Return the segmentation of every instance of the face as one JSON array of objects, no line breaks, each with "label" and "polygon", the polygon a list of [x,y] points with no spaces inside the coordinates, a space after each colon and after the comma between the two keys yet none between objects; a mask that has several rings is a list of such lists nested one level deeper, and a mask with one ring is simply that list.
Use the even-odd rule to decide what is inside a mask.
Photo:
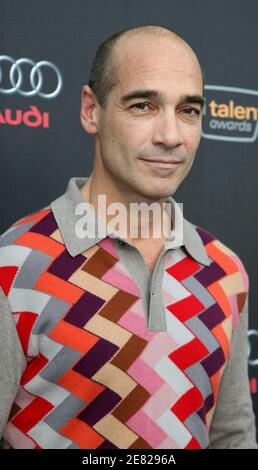
[{"label": "face", "polygon": [[175,192],[190,170],[201,138],[202,104],[198,101],[202,98],[203,84],[200,68],[196,58],[190,48],[183,44],[167,38],[136,36],[121,42],[117,52],[122,61],[119,71],[119,83],[109,95],[106,109],[99,107],[96,138],[96,170],[111,184],[130,196],[134,195],[138,199],[162,200]]}]

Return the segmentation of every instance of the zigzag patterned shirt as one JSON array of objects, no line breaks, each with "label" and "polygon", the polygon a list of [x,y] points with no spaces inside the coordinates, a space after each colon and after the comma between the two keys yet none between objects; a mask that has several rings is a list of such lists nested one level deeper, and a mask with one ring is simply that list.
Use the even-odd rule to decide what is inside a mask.
[{"label": "zigzag patterned shirt", "polygon": [[78,239],[74,236],[75,206],[83,200],[79,189],[87,178],[70,178],[66,193],[47,206],[14,223],[0,238],[0,281],[1,357],[0,416],[1,430],[6,448],[163,449],[250,448],[256,448],[254,417],[248,383],[247,358],[248,275],[239,257],[209,232],[184,220],[184,242],[179,246],[163,250],[151,275],[141,255],[132,245],[107,235],[100,239]]}]

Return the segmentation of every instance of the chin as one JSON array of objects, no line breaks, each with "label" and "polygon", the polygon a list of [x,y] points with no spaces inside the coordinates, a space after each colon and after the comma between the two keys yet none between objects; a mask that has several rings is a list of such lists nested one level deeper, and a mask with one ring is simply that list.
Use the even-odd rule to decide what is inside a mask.
[{"label": "chin", "polygon": [[139,187],[139,194],[143,196],[144,197],[149,198],[154,200],[158,200],[162,199],[167,198],[175,191],[173,191],[174,187],[170,187],[166,190],[165,188],[152,188],[154,187],[145,188],[141,187],[140,189]]}]

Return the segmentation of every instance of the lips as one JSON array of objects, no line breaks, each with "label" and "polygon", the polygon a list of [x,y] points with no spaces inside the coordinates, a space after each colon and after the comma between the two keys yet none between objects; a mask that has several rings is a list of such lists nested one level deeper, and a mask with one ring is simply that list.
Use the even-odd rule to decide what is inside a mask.
[{"label": "lips", "polygon": [[153,160],[141,159],[147,162],[154,163],[159,163],[170,164],[174,164],[181,163],[181,161],[177,160],[163,160],[161,159],[157,160]]},{"label": "lips", "polygon": [[174,160],[163,160],[165,159],[153,160],[141,159],[145,164],[147,166],[156,170],[157,171],[158,170],[163,171],[161,170],[170,171],[173,169],[177,168],[182,161],[173,159]]}]

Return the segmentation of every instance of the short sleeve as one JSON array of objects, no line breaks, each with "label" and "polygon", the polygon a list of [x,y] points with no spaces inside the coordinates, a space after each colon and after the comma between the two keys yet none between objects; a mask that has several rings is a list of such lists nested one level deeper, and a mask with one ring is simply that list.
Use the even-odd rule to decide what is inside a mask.
[{"label": "short sleeve", "polygon": [[19,388],[20,380],[26,365],[26,361],[16,328],[9,302],[0,286],[0,378],[1,376],[0,385],[0,436],[2,436],[12,406]]},{"label": "short sleeve", "polygon": [[230,356],[222,377],[216,407],[210,428],[210,448],[217,449],[258,449],[256,438],[255,418],[249,386],[247,353],[248,349],[248,301],[249,297],[247,293],[243,310],[239,318],[238,324],[232,335],[232,347]]}]

